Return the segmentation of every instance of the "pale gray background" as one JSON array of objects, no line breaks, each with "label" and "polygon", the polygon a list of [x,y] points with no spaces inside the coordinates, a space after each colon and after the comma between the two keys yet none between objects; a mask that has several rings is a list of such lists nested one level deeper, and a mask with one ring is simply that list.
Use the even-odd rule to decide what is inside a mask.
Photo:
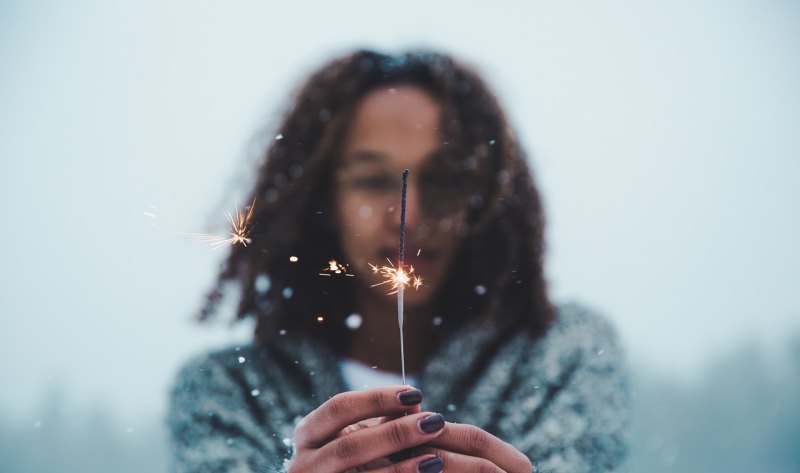
[{"label": "pale gray background", "polygon": [[792,450],[800,437],[800,190],[800,4],[792,1],[664,1],[490,2],[470,7],[462,1],[367,2],[45,1],[0,1],[0,289],[0,471],[156,471],[166,466],[162,421],[169,382],[180,363],[194,353],[248,339],[250,327],[197,327],[189,321],[222,256],[172,232],[225,229],[222,214],[242,194],[260,144],[268,139],[297,81],[329,57],[363,45],[393,51],[425,45],[451,52],[475,65],[495,88],[531,154],[549,215],[547,269],[555,296],[578,299],[611,317],[624,339],[635,374],[636,414],[631,471],[799,471],[800,459]]}]

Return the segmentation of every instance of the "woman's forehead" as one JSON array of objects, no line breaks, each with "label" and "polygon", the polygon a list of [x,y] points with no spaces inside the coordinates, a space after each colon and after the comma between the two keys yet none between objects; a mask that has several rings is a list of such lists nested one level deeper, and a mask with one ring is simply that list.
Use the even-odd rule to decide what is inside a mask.
[{"label": "woman's forehead", "polygon": [[365,96],[359,104],[346,134],[342,149],[341,164],[388,164],[407,163],[411,165],[419,164],[442,145],[442,139],[440,134],[441,108],[437,102],[421,89],[410,86],[378,89]]},{"label": "woman's forehead", "polygon": [[389,87],[380,87],[366,94],[357,104],[354,119],[354,125],[362,125],[361,121],[371,122],[377,120],[381,122],[391,122],[397,126],[408,127],[413,129],[428,128],[438,128],[441,117],[441,107],[438,101],[426,91],[418,86],[410,85],[397,85]]}]

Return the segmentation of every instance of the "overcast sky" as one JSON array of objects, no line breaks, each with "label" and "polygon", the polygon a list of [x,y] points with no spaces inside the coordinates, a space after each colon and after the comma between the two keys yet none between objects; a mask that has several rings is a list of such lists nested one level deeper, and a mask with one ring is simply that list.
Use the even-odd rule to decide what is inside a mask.
[{"label": "overcast sky", "polygon": [[476,66],[494,87],[527,147],[548,208],[548,273],[555,297],[576,299],[605,313],[619,328],[634,365],[691,382],[712,359],[746,341],[775,346],[800,329],[800,87],[800,4],[792,1],[564,2],[492,2],[484,8],[464,7],[464,2],[405,2],[383,6],[370,2],[25,1],[0,2],[0,207],[4,226],[0,238],[0,415],[31,416],[49,388],[59,390],[79,404],[108,406],[132,424],[140,413],[161,413],[172,374],[189,355],[248,338],[248,326],[230,332],[224,323],[201,329],[189,322],[222,256],[176,235],[175,231],[202,231],[224,227],[223,215],[243,193],[258,144],[269,138],[296,82],[330,56],[363,46],[393,51],[422,46],[446,50]]}]

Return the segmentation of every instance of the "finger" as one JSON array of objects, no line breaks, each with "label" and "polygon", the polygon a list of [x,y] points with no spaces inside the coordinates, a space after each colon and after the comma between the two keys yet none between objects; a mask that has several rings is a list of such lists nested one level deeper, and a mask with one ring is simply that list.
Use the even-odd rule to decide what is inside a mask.
[{"label": "finger", "polygon": [[445,422],[441,414],[433,414],[428,412],[406,416],[368,429],[359,430],[338,438],[330,442],[312,453],[313,459],[313,464],[318,466],[320,471],[337,471],[368,463],[374,460],[408,448],[429,442],[442,432]]},{"label": "finger", "polygon": [[[394,463],[398,463],[404,460],[415,456],[420,454],[414,452],[415,448],[412,448],[397,452],[396,452],[388,456],[389,460],[390,460]],[[378,423],[385,423],[404,416],[421,412],[421,407],[417,405],[411,408],[408,412],[398,416],[385,416],[380,419]]]},{"label": "finger", "polygon": [[512,445],[477,427],[469,424],[457,424],[448,422],[440,435],[428,442],[427,446],[473,457],[486,459],[500,468],[508,472],[530,472],[532,468],[530,460]]},{"label": "finger", "polygon": [[373,427],[383,422],[381,418],[370,418],[372,419],[367,419],[348,426],[343,429],[336,434],[336,438],[349,434],[355,431]]},{"label": "finger", "polygon": [[369,470],[373,473],[438,473],[443,471],[443,463],[441,459],[433,455],[423,455],[417,457],[377,469]]},{"label": "finger", "polygon": [[[443,466],[443,470],[447,472],[470,473],[508,473],[497,465],[489,460],[484,458],[475,457],[443,450],[437,450],[436,455],[441,459]],[[524,473],[528,473],[532,470],[530,469]]]},{"label": "finger", "polygon": [[384,423],[395,419],[404,416],[417,413],[422,412],[420,405],[416,404],[417,405],[412,405],[408,407],[406,411],[396,415],[386,416],[381,417],[380,423]]},{"label": "finger", "polygon": [[294,439],[298,448],[313,448],[321,446],[334,437],[341,430],[350,425],[369,418],[385,416],[400,415],[421,402],[421,392],[409,386],[392,386],[360,391],[340,393],[328,400],[301,420],[295,428]]}]

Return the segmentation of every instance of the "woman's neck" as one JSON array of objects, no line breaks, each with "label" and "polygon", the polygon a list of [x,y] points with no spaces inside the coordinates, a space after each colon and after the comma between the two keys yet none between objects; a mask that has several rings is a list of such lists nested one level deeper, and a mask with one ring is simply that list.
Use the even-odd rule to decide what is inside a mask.
[{"label": "woman's neck", "polygon": [[[370,290],[370,294],[356,294],[356,308],[362,320],[360,327],[354,331],[344,352],[345,356],[385,371],[401,373],[400,337],[397,313],[396,297],[388,296],[381,298]],[[405,365],[408,374],[420,373],[430,353],[432,321],[434,314],[429,306],[412,308],[407,306],[404,319]]]}]

